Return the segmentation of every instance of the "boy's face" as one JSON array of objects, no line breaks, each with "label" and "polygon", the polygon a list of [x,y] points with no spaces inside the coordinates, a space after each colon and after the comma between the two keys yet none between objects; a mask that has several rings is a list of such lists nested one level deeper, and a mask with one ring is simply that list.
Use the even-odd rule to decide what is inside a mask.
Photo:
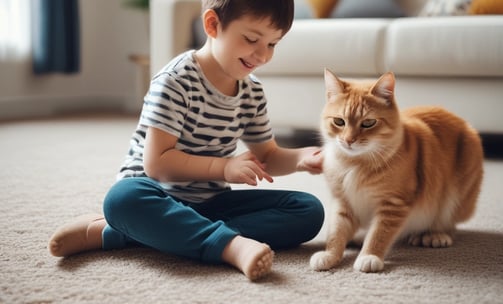
[{"label": "boy's face", "polygon": [[232,21],[223,32],[219,25],[217,37],[213,41],[213,54],[216,59],[224,71],[231,77],[235,79],[242,79],[248,75],[260,66],[270,61],[273,55],[275,45],[279,42],[283,35],[282,31],[271,26],[270,18],[258,19],[248,16],[242,18]]}]

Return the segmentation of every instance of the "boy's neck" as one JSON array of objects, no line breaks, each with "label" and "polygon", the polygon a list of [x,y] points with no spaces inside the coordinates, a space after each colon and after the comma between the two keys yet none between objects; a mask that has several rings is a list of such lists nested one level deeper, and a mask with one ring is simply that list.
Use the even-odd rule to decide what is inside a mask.
[{"label": "boy's neck", "polygon": [[229,96],[236,96],[238,92],[238,81],[229,77],[222,69],[212,54],[210,48],[209,43],[206,43],[203,47],[195,52],[194,56],[206,78],[211,82],[211,84],[223,94]]}]

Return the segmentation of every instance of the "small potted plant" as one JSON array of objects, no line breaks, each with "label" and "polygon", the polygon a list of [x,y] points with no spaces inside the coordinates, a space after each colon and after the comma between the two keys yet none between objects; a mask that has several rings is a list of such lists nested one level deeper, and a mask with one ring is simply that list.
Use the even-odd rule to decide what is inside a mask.
[{"label": "small potted plant", "polygon": [[149,6],[149,0],[123,0],[123,4],[129,7],[134,8],[146,10],[148,10]]}]

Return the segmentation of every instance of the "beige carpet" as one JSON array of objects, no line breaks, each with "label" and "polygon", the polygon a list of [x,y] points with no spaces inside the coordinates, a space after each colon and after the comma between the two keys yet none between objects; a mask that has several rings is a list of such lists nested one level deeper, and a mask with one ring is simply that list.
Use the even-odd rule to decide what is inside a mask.
[{"label": "beige carpet", "polygon": [[[57,226],[73,217],[84,213],[101,211],[101,200],[110,185],[126,151],[129,137],[136,123],[134,118],[111,116],[82,116],[61,119],[0,123],[0,303],[266,303],[503,303],[503,162],[491,160],[485,163],[486,175],[476,217],[460,227],[453,247],[446,249],[426,249],[397,245],[389,255],[384,272],[377,274],[362,274],[351,269],[358,250],[348,249],[342,264],[335,270],[324,272],[315,272],[309,269],[308,262],[312,253],[323,247],[323,230],[317,238],[297,249],[277,252],[273,274],[259,283],[249,283],[242,274],[225,265],[211,266],[168,255],[161,254],[146,248],[135,248],[110,252],[94,252],[63,259],[55,258],[49,255],[46,246],[47,240]],[[328,198],[322,177],[296,173],[288,177],[278,178],[273,185],[263,183],[262,187],[290,188],[314,192],[322,201]]]}]

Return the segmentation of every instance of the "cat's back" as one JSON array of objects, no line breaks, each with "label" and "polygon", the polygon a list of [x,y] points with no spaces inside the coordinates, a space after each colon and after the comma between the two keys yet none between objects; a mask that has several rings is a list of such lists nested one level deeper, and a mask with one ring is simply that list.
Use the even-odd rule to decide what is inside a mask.
[{"label": "cat's back", "polygon": [[446,128],[451,132],[456,130],[460,131],[469,127],[465,120],[461,118],[453,113],[441,107],[435,106],[420,106],[403,110],[401,114],[402,120],[405,124],[417,123],[419,121],[425,123],[429,127],[434,130],[441,128]]},{"label": "cat's back", "polygon": [[473,146],[474,151],[476,156],[482,156],[482,147],[480,137],[477,131],[468,124],[465,120],[451,112],[441,107],[433,106],[422,106],[408,109],[402,111],[401,116],[402,121],[407,131],[432,144],[438,144],[444,154],[452,150],[463,149],[468,148],[462,143],[470,142]]}]

